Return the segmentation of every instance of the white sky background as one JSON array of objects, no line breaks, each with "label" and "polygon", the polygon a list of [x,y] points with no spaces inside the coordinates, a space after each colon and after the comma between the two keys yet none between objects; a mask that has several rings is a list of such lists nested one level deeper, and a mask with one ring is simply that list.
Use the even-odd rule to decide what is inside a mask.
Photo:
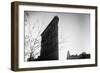
[{"label": "white sky background", "polygon": [[[53,17],[57,15],[59,17],[58,30],[59,40],[58,38],[59,44],[59,59],[62,60],[66,60],[67,52],[69,50],[71,54],[79,54],[83,52],[91,53],[90,52],[90,38],[91,40],[90,35],[90,15],[88,14],[80,14],[72,13],[74,14],[70,13],[57,13],[41,12],[36,12],[28,11],[24,12],[29,14],[29,16],[27,16],[26,14],[25,19],[27,19],[27,22],[25,22],[25,34],[26,34],[30,33],[28,32],[29,28],[29,23],[31,27],[30,28],[30,29],[32,32],[33,37],[36,38],[38,34],[38,32],[40,32],[39,36],[51,21],[53,18]],[[27,49],[29,49],[29,46],[27,46]]]}]

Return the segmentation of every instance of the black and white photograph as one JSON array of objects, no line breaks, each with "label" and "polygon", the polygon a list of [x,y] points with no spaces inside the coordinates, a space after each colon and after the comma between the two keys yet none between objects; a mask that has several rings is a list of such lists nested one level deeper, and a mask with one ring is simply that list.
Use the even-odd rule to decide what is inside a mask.
[{"label": "black and white photograph", "polygon": [[28,11],[24,11],[24,15],[25,35],[24,42],[25,40],[25,61],[39,61],[60,60],[66,60],[83,59],[90,59],[91,55],[90,44],[90,14],[76,13],[57,13],[51,12],[53,13],[47,12],[40,12]]},{"label": "black and white photograph", "polygon": [[50,69],[63,68],[82,67],[97,66],[97,7],[93,6],[72,5],[62,4],[57,4],[41,3],[37,3],[19,2],[15,2],[13,3],[12,4],[12,49],[12,70],[14,67],[14,70],[33,70]]}]

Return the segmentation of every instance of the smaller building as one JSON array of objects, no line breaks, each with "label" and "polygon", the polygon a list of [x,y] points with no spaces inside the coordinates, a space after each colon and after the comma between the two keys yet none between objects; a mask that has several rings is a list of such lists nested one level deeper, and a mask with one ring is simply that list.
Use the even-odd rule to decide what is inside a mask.
[{"label": "smaller building", "polygon": [[81,54],[77,55],[78,54],[73,55],[72,56],[68,50],[67,55],[67,60],[76,59],[90,59],[90,54],[85,53],[87,52],[82,52]]}]

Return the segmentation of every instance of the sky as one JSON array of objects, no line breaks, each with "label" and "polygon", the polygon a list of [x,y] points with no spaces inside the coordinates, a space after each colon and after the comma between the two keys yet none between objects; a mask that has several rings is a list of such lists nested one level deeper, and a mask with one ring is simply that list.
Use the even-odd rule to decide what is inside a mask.
[{"label": "sky", "polygon": [[[90,38],[91,40],[90,35],[90,16],[89,14],[69,13],[63,13],[57,12],[59,13],[55,12],[57,13],[51,12],[43,12],[25,11],[24,13],[25,19],[24,17],[25,27],[25,36],[28,35],[29,35],[29,31],[30,31],[33,38],[41,37],[40,36],[41,34],[46,28],[53,18],[54,16],[58,16],[59,17],[58,30],[58,41],[59,45],[58,43],[59,49],[58,47],[59,51],[59,60],[66,60],[67,56],[67,52],[70,51],[71,54],[79,54],[83,52],[90,53]],[[26,50],[30,49],[29,48],[29,46],[26,46]],[[29,37],[30,39],[30,36]],[[41,50],[41,47],[40,48]]]}]

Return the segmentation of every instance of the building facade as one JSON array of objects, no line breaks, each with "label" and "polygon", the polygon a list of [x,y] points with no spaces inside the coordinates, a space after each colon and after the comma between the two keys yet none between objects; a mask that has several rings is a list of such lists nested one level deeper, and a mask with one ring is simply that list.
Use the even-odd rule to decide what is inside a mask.
[{"label": "building facade", "polygon": [[58,16],[55,16],[52,20],[44,31],[41,35],[41,50],[40,55],[38,59],[39,60],[58,60],[58,24],[59,20]]}]

